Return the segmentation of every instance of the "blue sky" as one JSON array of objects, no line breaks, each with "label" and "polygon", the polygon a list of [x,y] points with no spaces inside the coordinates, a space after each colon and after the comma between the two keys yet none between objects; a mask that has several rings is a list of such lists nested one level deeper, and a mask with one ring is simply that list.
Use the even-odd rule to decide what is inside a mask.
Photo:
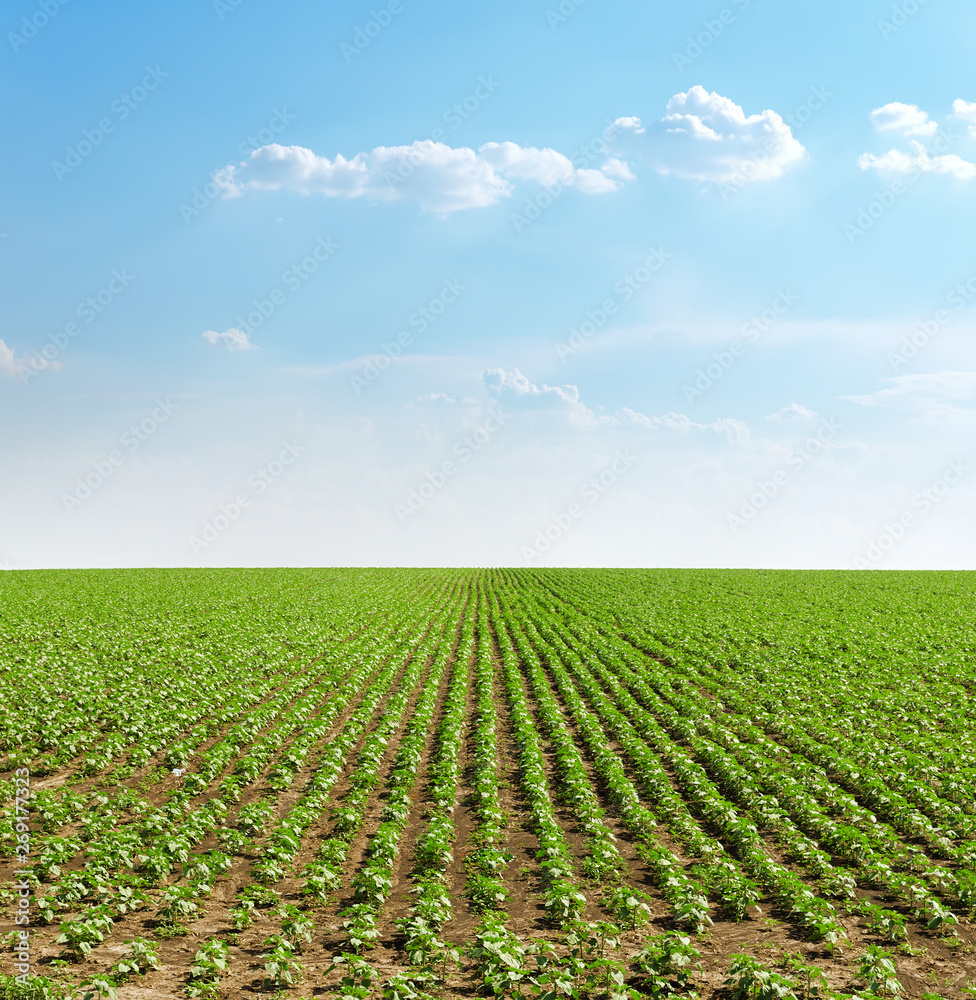
[{"label": "blue sky", "polygon": [[0,68],[8,144],[0,216],[4,305],[0,338],[0,406],[10,433],[0,448],[0,564],[10,568],[119,565],[492,564],[973,568],[974,412],[976,93],[972,80],[976,10],[959,0],[824,2],[811,9],[761,0],[655,5],[634,2],[346,3],[209,0],[169,3],[19,0],[0,7]]}]

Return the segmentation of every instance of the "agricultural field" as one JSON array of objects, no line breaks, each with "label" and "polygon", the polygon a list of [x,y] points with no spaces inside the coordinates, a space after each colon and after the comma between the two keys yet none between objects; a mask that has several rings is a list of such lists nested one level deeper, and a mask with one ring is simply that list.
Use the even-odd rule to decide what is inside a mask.
[{"label": "agricultural field", "polygon": [[959,998],[976,995],[976,718],[976,577],[963,573],[569,570],[292,569],[9,572],[0,575],[0,934],[0,997],[391,997],[658,997],[769,1000],[841,997]]}]

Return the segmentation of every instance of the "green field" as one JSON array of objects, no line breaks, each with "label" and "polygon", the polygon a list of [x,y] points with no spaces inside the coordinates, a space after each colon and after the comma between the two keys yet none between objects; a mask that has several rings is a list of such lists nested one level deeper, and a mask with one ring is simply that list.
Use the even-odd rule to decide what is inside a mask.
[{"label": "green field", "polygon": [[289,569],[8,572],[0,575],[0,766],[4,997],[215,997],[712,996],[734,1000],[869,995],[953,998],[976,995],[973,912],[976,902],[976,576],[968,573],[570,570]]}]

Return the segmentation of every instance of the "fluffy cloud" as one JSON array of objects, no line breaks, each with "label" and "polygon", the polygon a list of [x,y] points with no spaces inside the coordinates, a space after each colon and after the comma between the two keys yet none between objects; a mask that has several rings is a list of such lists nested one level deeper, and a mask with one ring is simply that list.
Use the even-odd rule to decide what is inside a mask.
[{"label": "fluffy cloud", "polygon": [[489,206],[512,194],[517,181],[577,188],[586,193],[602,193],[619,189],[621,181],[631,177],[626,165],[612,159],[601,169],[577,169],[566,156],[550,148],[523,147],[511,142],[490,142],[475,150],[467,147],[453,148],[443,143],[425,140],[392,147],[381,146],[347,159],[339,153],[333,160],[300,146],[266,145],[252,152],[249,160],[217,170],[215,181],[231,197],[249,190],[291,190],[304,194],[318,193],[326,197],[347,198],[363,197],[372,202],[417,201],[424,210],[441,214],[463,209]]},{"label": "fluffy cloud", "polygon": [[408,145],[379,146],[348,158],[339,153],[332,159],[301,146],[266,145],[254,150],[247,159],[214,172],[214,182],[230,198],[249,191],[286,190],[335,198],[364,198],[372,202],[416,201],[424,210],[440,214],[492,205],[512,195],[518,182],[573,188],[587,194],[610,193],[635,177],[627,158],[645,161],[660,172],[688,179],[736,183],[777,178],[807,154],[778,114],[769,110],[748,116],[732,101],[697,85],[670,98],[664,118],[647,129],[636,116],[618,118],[608,133],[619,149],[599,166],[576,167],[567,156],[553,149],[524,146],[509,141],[485,143],[476,150],[422,139]]},{"label": "fluffy cloud", "polygon": [[255,345],[251,343],[247,334],[236,328],[230,328],[221,332],[207,330],[202,333],[201,337],[206,343],[216,346],[221,346],[230,351],[245,351],[254,349]]},{"label": "fluffy cloud", "polygon": [[969,131],[970,135],[976,136],[976,102],[967,102],[961,99],[956,99],[953,103],[953,117],[959,120],[969,123]]},{"label": "fluffy cloud", "polygon": [[927,113],[915,105],[896,102],[892,102],[871,111],[871,119],[878,132],[896,130],[907,136],[932,136],[937,131],[938,123],[930,119]]},{"label": "fluffy cloud", "polygon": [[913,141],[911,145],[911,154],[893,149],[879,156],[867,153],[861,155],[858,160],[858,165],[862,171],[873,169],[881,172],[906,174],[919,172],[949,175],[962,180],[969,180],[976,177],[976,165],[954,154],[931,155],[921,143]]},{"label": "fluffy cloud", "polygon": [[646,127],[635,117],[618,118],[614,124],[620,146],[648,163],[663,175],[671,174],[687,180],[741,184],[747,182],[776,179],[805,158],[806,152],[778,113],[770,110],[747,116],[741,107],[727,98],[696,85],[686,92],[676,94],[669,100],[664,118]]},{"label": "fluffy cloud", "polygon": [[[872,111],[870,117],[878,132],[897,131],[908,140],[908,150],[891,149],[880,155],[865,153],[858,158],[858,165],[862,171],[871,170],[892,174],[912,174],[927,173],[947,175],[962,180],[976,179],[976,165],[956,154],[946,152],[955,137],[939,133],[938,122],[931,120],[926,112],[915,105],[892,102]],[[953,118],[971,122],[976,121],[976,105],[957,99],[953,104]],[[976,134],[976,130],[970,125],[970,134]]]}]

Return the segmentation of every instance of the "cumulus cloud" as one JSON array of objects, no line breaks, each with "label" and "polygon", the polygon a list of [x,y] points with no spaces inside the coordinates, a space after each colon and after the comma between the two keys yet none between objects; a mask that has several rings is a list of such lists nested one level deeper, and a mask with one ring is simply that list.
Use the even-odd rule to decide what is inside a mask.
[{"label": "cumulus cloud", "polygon": [[244,351],[255,349],[255,345],[250,341],[248,335],[239,329],[233,327],[221,332],[207,330],[202,333],[201,337],[206,343],[216,346],[220,346],[230,351]]},{"label": "cumulus cloud", "polygon": [[930,119],[927,113],[914,104],[906,104],[898,102],[892,102],[871,111],[871,120],[879,132],[897,130],[908,136],[932,136],[937,131],[938,123]]},{"label": "cumulus cloud", "polygon": [[416,201],[423,210],[439,214],[492,205],[512,195],[520,183],[574,188],[586,194],[607,194],[636,179],[629,160],[647,162],[662,174],[672,174],[686,179],[740,183],[777,178],[807,155],[777,112],[769,110],[748,116],[732,101],[697,85],[670,98],[663,119],[646,128],[636,116],[618,117],[607,134],[618,147],[601,164],[576,167],[570,158],[554,149],[523,146],[511,141],[488,142],[476,149],[450,146],[442,142],[419,140],[407,145],[379,146],[348,158],[339,152],[333,159],[305,147],[268,144],[252,151],[248,159],[217,169],[212,178],[227,197],[238,197],[249,191],[287,190],[333,198],[364,198],[371,202]]},{"label": "cumulus cloud", "polygon": [[903,401],[943,402],[968,400],[976,396],[976,372],[958,371],[939,371],[939,372],[905,375],[881,379],[889,387],[870,394],[844,397],[850,401],[865,406],[883,406],[896,404]]},{"label": "cumulus cloud", "polygon": [[672,174],[684,179],[711,182],[738,183],[776,179],[805,158],[806,150],[793,136],[790,128],[776,112],[769,110],[747,116],[741,107],[728,98],[695,85],[687,91],[675,95],[669,100],[664,117],[651,125],[644,126],[638,117],[619,117],[613,125],[620,148],[648,163],[662,175]]},{"label": "cumulus cloud", "polygon": [[512,142],[489,142],[476,150],[465,147],[455,148],[427,139],[407,145],[377,147],[348,159],[339,154],[332,160],[301,146],[266,145],[252,152],[248,160],[221,168],[213,177],[228,196],[239,196],[249,190],[286,190],[346,199],[362,197],[372,202],[417,201],[424,210],[440,214],[491,205],[513,194],[516,182],[526,181],[548,186],[559,185],[576,188],[587,194],[615,191],[630,175],[625,164],[612,160],[603,168],[577,169],[566,156],[550,148],[524,147]]},{"label": "cumulus cloud", "polygon": [[911,145],[911,154],[893,149],[879,156],[868,153],[862,154],[857,161],[862,172],[871,169],[886,173],[907,174],[916,172],[949,175],[962,180],[969,180],[976,177],[976,164],[966,160],[955,154],[931,155],[921,143],[913,141]]},{"label": "cumulus cloud", "polygon": [[976,102],[967,102],[961,99],[956,99],[952,106],[954,118],[969,123],[969,131],[970,135],[976,136]]},{"label": "cumulus cloud", "polygon": [[[891,174],[915,174],[926,173],[948,175],[960,180],[976,179],[976,164],[954,153],[946,152],[953,138],[939,132],[938,122],[930,119],[928,113],[913,104],[892,102],[872,111],[870,117],[878,132],[899,132],[908,142],[908,150],[893,148],[882,154],[864,153],[857,159],[861,171],[873,170]],[[953,118],[971,122],[976,121],[976,105],[957,99],[953,104]],[[976,129],[970,124],[970,134],[976,135]]]}]

